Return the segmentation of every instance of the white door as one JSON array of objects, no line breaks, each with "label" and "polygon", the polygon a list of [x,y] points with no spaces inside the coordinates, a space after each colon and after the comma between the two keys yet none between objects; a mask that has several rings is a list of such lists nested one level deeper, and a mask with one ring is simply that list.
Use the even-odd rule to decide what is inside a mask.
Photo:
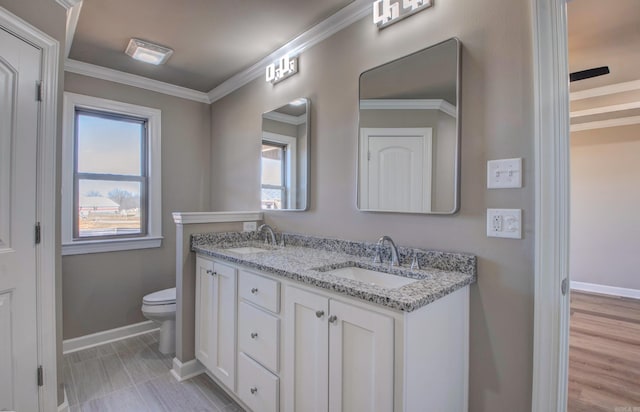
[{"label": "white door", "polygon": [[38,363],[37,336],[35,235],[36,203],[36,166],[38,117],[38,103],[36,99],[36,85],[40,78],[41,54],[39,50],[0,28],[0,410],[38,411],[37,367]]},{"label": "white door", "polygon": [[386,412],[393,411],[394,403],[394,326],[393,318],[338,301],[330,300],[329,337],[330,348],[329,361],[329,411],[334,412],[349,412],[353,411]]},{"label": "white door", "polygon": [[361,187],[364,192],[361,195],[361,208],[372,210],[386,210],[406,212],[418,212],[422,213],[431,211],[432,141],[432,128],[363,128],[361,132],[362,137],[361,154]]},{"label": "white door", "polygon": [[213,289],[213,262],[208,260],[197,257],[196,262],[196,300],[195,323],[195,343],[196,357],[207,369],[212,369],[209,340],[211,324],[210,318],[213,311],[212,303]]},{"label": "white door", "polygon": [[235,391],[236,347],[236,319],[237,309],[236,305],[237,283],[236,268],[215,262],[213,274],[212,308],[209,339],[209,351],[211,366],[211,372],[233,391]]},{"label": "white door", "polygon": [[328,326],[329,300],[325,297],[291,287],[286,287],[285,293],[284,380],[283,395],[285,412],[328,412],[328,351]]}]

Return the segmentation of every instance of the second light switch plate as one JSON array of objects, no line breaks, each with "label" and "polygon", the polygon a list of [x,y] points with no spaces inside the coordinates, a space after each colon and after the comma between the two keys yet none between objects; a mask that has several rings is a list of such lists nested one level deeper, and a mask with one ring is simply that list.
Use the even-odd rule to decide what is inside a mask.
[{"label": "second light switch plate", "polygon": [[504,159],[487,161],[487,188],[493,189],[496,188],[522,188],[522,158],[516,158],[512,159]]}]

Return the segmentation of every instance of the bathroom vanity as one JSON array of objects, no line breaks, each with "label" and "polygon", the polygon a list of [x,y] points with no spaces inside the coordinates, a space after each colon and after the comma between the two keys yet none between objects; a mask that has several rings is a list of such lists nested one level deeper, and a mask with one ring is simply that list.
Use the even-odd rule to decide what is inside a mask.
[{"label": "bathroom vanity", "polygon": [[275,246],[257,242],[257,233],[196,234],[192,239],[192,249],[196,254],[196,357],[217,382],[254,412],[335,411],[467,411],[469,284],[476,281],[476,260],[471,255],[398,248],[401,262],[414,262],[424,269],[389,267],[389,250],[381,251],[382,263],[372,264],[376,245],[286,234],[286,246]]}]

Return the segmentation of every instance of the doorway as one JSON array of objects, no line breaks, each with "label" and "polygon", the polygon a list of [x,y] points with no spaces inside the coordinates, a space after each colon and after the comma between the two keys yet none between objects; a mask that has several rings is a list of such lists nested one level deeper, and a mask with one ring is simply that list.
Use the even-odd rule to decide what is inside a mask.
[{"label": "doorway", "polygon": [[640,222],[637,205],[640,200],[640,161],[640,55],[636,52],[640,40],[640,3],[635,0],[618,0],[606,3],[595,0],[570,1],[567,6],[569,68],[572,75],[570,90],[570,170],[571,192],[570,245],[569,252],[571,281],[568,392],[568,411],[625,411],[640,407],[640,285],[638,251],[640,244]]}]

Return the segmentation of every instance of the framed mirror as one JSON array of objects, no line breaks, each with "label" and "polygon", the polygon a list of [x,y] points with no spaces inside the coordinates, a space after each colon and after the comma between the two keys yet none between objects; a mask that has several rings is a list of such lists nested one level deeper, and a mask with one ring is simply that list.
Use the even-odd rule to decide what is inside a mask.
[{"label": "framed mirror", "polygon": [[453,214],[459,210],[460,148],[460,41],[454,38],[364,72],[360,75],[358,153],[358,209],[366,211],[435,214]]},{"label": "framed mirror", "polygon": [[263,210],[286,210],[303,211],[308,209],[309,199],[308,183],[309,179],[309,115],[310,101],[305,98],[298,98],[281,107],[263,114],[262,119],[261,172],[261,206]]}]

